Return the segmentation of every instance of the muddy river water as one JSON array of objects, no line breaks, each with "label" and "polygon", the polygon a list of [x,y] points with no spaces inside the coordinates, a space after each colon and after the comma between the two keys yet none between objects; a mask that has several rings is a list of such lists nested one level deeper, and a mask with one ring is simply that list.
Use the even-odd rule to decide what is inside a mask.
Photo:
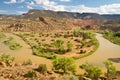
[{"label": "muddy river water", "polygon": [[117,45],[112,43],[104,38],[103,37],[102,35],[97,33],[96,36],[97,40],[98,40],[100,45],[97,51],[91,55],[87,57],[80,59],[76,61],[76,64],[80,64],[79,65],[84,63],[87,62],[90,64],[95,64],[93,65],[99,66],[104,69],[105,68],[103,62],[107,60],[109,60],[113,61],[115,66],[116,66],[117,70],[120,70],[120,46]]}]

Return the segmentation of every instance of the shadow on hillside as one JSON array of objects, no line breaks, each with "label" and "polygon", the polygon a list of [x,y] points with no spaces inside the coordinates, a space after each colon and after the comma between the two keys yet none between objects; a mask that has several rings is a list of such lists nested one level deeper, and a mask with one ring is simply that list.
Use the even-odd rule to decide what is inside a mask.
[{"label": "shadow on hillside", "polygon": [[108,60],[118,63],[120,63],[120,58],[109,58]]}]

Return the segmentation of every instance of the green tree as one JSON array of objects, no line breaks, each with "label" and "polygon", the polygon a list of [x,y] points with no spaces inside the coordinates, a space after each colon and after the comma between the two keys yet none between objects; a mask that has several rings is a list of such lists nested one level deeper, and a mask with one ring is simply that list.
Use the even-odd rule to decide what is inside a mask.
[{"label": "green tree", "polygon": [[69,41],[67,43],[67,51],[72,51],[73,44]]},{"label": "green tree", "polygon": [[111,78],[115,77],[116,73],[116,69],[112,62],[110,61],[106,61],[104,62],[106,69],[107,67],[107,72],[106,76],[109,78]]},{"label": "green tree", "polygon": [[76,69],[76,65],[75,64],[74,65],[75,61],[73,58],[61,57],[56,57],[53,61],[53,66],[54,68],[53,69],[58,71],[61,72],[66,73],[70,72],[74,73]]},{"label": "green tree", "polygon": [[91,65],[87,63],[88,64],[82,64],[80,67],[80,68],[85,70],[86,71],[85,76],[91,78],[93,80],[98,80],[98,79],[102,73],[101,69],[99,67]]}]

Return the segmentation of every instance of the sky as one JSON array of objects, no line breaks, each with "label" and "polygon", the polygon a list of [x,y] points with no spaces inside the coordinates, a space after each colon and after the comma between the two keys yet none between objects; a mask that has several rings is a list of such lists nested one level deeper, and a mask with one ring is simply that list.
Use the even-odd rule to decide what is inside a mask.
[{"label": "sky", "polygon": [[120,0],[0,0],[0,14],[15,14],[19,15],[27,12],[31,9],[47,10],[60,11],[76,12],[83,13],[87,12],[88,13],[92,13],[107,14],[120,14]]}]

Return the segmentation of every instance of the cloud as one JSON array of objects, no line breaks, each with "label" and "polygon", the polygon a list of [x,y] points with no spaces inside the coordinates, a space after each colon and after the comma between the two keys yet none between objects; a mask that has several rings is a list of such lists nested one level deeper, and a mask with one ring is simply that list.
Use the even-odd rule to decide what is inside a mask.
[{"label": "cloud", "polygon": [[9,0],[11,1],[6,2],[8,1],[3,2],[6,4],[10,4],[21,3],[25,1],[26,0]]},{"label": "cloud", "polygon": [[94,7],[88,7],[84,5],[72,6],[67,7],[68,10],[72,12],[81,12],[79,13],[88,12],[93,13],[106,14],[120,14],[120,4],[111,4],[107,5],[103,5],[98,7],[92,8]]},{"label": "cloud", "polygon": [[34,0],[35,3],[34,4],[35,6],[39,6],[47,10],[62,11],[65,11],[65,6],[64,5],[60,5],[53,1],[47,0]]},{"label": "cloud", "polygon": [[28,5],[26,6],[28,9],[32,9],[34,8]]},{"label": "cloud", "polygon": [[70,2],[72,0],[61,0],[59,1],[66,2]]},{"label": "cloud", "polygon": [[[117,4],[102,5],[98,7],[90,7],[83,5],[78,5],[72,6],[68,5],[70,6],[64,5],[62,5],[57,2],[58,1],[49,0],[33,0],[29,1],[25,0],[11,0],[7,2],[3,2],[6,4],[21,3],[25,2],[26,3],[25,7],[29,9],[31,9],[38,8],[36,9],[41,8],[42,8],[46,10],[62,11],[77,12],[81,13],[86,12],[92,13],[107,14],[120,14],[120,4],[118,3],[119,4],[115,3]],[[60,0],[59,1],[62,1],[67,2],[72,0]]]},{"label": "cloud", "polygon": [[102,14],[104,13],[105,14],[120,14],[120,4],[113,4],[109,5],[105,5],[101,6],[98,8],[98,12]]},{"label": "cloud", "polygon": [[28,5],[33,6],[35,4],[32,0],[31,2],[26,2]]},{"label": "cloud", "polygon": [[[30,2],[29,3],[27,6],[27,8],[31,9],[35,6],[36,7],[41,7],[46,10],[62,11],[64,11],[77,12],[81,13],[85,12],[92,13],[107,14],[120,14],[120,4],[116,4],[102,5],[98,7],[88,7],[84,5],[77,5],[73,6],[61,5],[58,3],[51,0],[34,0]],[[69,0],[59,0],[62,1],[71,1]]]},{"label": "cloud", "polygon": [[11,0],[7,2],[5,1],[4,3],[6,4],[10,4],[18,2],[15,0]]}]

